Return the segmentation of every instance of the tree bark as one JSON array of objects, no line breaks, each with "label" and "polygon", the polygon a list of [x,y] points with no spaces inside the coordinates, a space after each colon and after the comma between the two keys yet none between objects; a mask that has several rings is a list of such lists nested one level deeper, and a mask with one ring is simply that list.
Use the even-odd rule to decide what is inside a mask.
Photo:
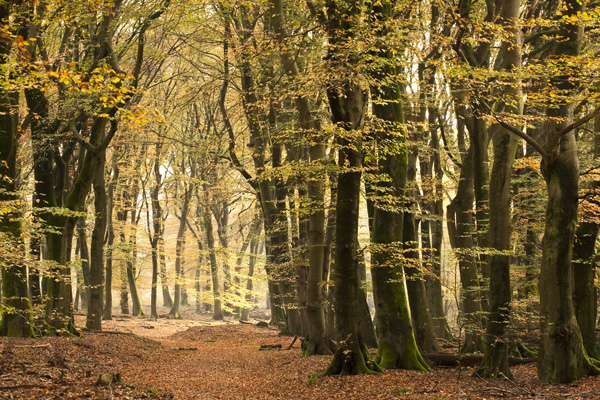
[{"label": "tree bark", "polygon": [[223,315],[220,283],[218,265],[216,255],[215,243],[213,229],[212,217],[209,207],[208,184],[203,184],[204,194],[204,210],[203,214],[205,231],[206,235],[208,252],[210,262],[212,283],[213,299],[213,320],[223,320]]},{"label": "tree bark", "polygon": [[185,190],[178,231],[176,241],[176,255],[175,268],[176,278],[174,298],[174,302],[169,314],[173,317],[178,319],[182,318],[179,312],[179,308],[181,303],[181,286],[183,262],[183,254],[185,247],[185,234],[187,223],[186,225],[193,187],[189,183]]},{"label": "tree bark", "polygon": [[[28,297],[27,268],[25,261],[25,248],[22,237],[21,210],[19,198],[16,192],[18,177],[17,159],[18,143],[18,111],[19,97],[17,92],[3,87],[0,91],[0,201],[3,211],[0,215],[0,234],[6,238],[1,247],[8,246],[0,250],[1,272],[2,283],[0,297],[4,307],[0,323],[0,336],[27,337],[34,336],[33,329],[32,308]],[[7,62],[12,49],[12,41],[4,37],[0,42],[0,66],[4,66]],[[0,6],[0,23],[8,28],[12,2],[3,2]]]},{"label": "tree bark", "polygon": [[473,247],[473,219],[472,210],[474,201],[472,171],[473,151],[471,147],[463,158],[456,196],[447,207],[448,229],[451,244],[457,253],[458,263],[461,285],[461,298],[463,306],[463,322],[465,329],[465,339],[461,351],[466,353],[470,353],[484,350],[484,343],[482,334],[483,326],[482,317],[481,294],[477,266],[471,251]]},{"label": "tree bark", "polygon": [[[95,161],[96,169],[93,183],[94,195],[94,227],[91,240],[90,261],[90,270],[88,308],[86,323],[86,327],[91,330],[102,330],[101,323],[103,318],[102,311],[103,304],[102,300],[104,285],[104,238],[107,225],[107,198],[105,184],[105,156],[104,152],[99,152]],[[106,122],[95,128],[104,131]],[[105,307],[104,312],[104,319],[112,319],[107,318],[107,311]],[[104,136],[104,132],[100,133],[101,141]],[[109,300],[106,305],[110,305]],[[108,283],[107,287],[111,287]],[[110,317],[110,309],[108,315]]]},{"label": "tree bark", "polygon": [[[546,211],[546,222],[542,247],[542,264],[539,284],[541,333],[538,357],[538,377],[544,382],[570,382],[586,374],[599,374],[600,370],[592,364],[585,351],[581,334],[576,318],[572,297],[573,289],[572,265],[573,243],[577,219],[579,166],[577,141],[573,131],[560,135],[560,130],[572,120],[574,104],[562,104],[554,106],[547,111],[548,117],[557,118],[564,123],[546,122],[546,155],[542,160],[541,169],[547,186],[548,200]],[[569,17],[585,10],[585,5],[576,0],[565,0],[563,6],[564,17],[560,34],[564,39],[555,44],[554,54],[562,57],[577,56],[580,52],[583,27],[576,23],[570,23]],[[555,82],[557,87],[566,91],[572,89],[572,85],[568,80],[560,79]]]},{"label": "tree bark", "polygon": [[[576,232],[573,253],[573,270],[574,286],[573,299],[577,321],[580,328],[585,349],[588,355],[596,360],[600,360],[600,351],[598,347],[596,333],[597,309],[597,290],[595,286],[596,268],[595,258],[596,254],[595,247],[600,227],[595,216],[591,216],[590,220],[584,220],[579,223]],[[594,123],[594,139],[593,158],[597,161],[600,157],[600,139],[598,135],[600,131],[600,116],[596,116]],[[600,181],[594,181],[591,185],[591,191],[596,192],[600,187]]]},{"label": "tree bark", "polygon": [[332,121],[338,130],[338,164],[341,169],[338,175],[336,206],[335,263],[333,267],[335,323],[338,345],[331,362],[323,375],[376,373],[380,371],[379,367],[373,362],[361,336],[358,315],[358,301],[361,291],[358,273],[358,227],[361,177],[362,173],[362,130],[368,103],[367,90],[354,81],[346,69],[342,69],[342,58],[345,68],[354,65],[358,61],[355,49],[349,48],[348,40],[354,36],[355,21],[361,14],[361,1],[347,3],[327,2],[329,52],[328,59],[333,69],[341,73],[337,76],[330,76],[327,85],[327,94],[332,115]]},{"label": "tree bark", "polygon": [[[499,126],[493,137],[494,156],[489,188],[489,244],[494,251],[489,257],[489,314],[486,333],[486,347],[483,361],[476,373],[486,378],[512,378],[508,362],[510,346],[508,331],[510,321],[511,299],[510,257],[509,253],[511,246],[511,175],[518,142],[518,138]],[[511,38],[503,43],[500,52],[501,61],[500,70],[511,72],[521,67],[521,33],[518,25],[520,1],[516,0],[503,2],[501,14],[502,21]],[[517,116],[521,113],[520,100],[522,96],[519,79],[513,79],[511,84],[505,86],[502,98],[504,102],[499,105],[507,112]]]}]

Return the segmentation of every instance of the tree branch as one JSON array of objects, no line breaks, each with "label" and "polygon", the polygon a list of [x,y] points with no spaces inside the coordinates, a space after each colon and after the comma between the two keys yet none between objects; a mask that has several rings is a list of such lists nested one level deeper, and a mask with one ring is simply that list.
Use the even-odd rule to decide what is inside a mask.
[{"label": "tree branch", "polygon": [[543,146],[530,136],[521,130],[506,122],[500,119],[497,113],[491,108],[487,102],[481,99],[480,101],[483,105],[492,115],[498,124],[510,132],[526,141],[530,145],[544,158],[548,156],[547,151],[543,147]]},{"label": "tree branch", "polygon": [[556,133],[559,137],[560,137],[566,134],[584,124],[595,118],[599,113],[600,115],[600,106],[597,106],[591,113],[575,122],[567,126],[561,130]]},{"label": "tree branch", "polygon": [[73,138],[81,144],[89,151],[93,153],[96,153],[99,149],[95,146],[90,143],[78,132],[75,126],[73,121],[72,120],[69,124],[69,129],[68,127],[69,132],[73,135]]}]

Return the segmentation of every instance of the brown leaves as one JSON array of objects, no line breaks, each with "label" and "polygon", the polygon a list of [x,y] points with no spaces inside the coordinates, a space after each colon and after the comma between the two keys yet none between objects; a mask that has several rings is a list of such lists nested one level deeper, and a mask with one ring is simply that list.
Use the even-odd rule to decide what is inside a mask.
[{"label": "brown leaves", "polygon": [[[551,394],[571,398],[595,398],[588,393],[598,393],[600,386],[596,378],[584,378],[571,385],[543,386],[537,382],[534,364],[513,367],[516,382],[488,382],[470,376],[470,369],[438,368],[434,374],[389,369],[386,374],[319,378],[312,385],[308,384],[311,374],[322,372],[331,360],[329,356],[302,357],[299,341],[288,351],[292,337],[278,336],[278,331],[234,322],[215,324],[208,320],[152,320],[141,318],[119,318],[104,323],[105,333],[85,333],[81,338],[46,337],[35,339],[0,338],[0,399],[143,399],[366,399],[463,399],[498,398],[525,399],[534,396],[547,397]],[[262,345],[271,347],[270,351],[258,351]],[[151,335],[151,339],[136,335]]]}]

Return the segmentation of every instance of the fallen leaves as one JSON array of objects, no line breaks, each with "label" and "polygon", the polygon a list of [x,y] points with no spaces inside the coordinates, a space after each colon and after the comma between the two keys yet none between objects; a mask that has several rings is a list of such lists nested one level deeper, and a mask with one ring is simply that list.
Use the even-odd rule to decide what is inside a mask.
[{"label": "fallen leaves", "polygon": [[[376,376],[319,377],[309,386],[311,375],[322,372],[331,360],[329,356],[302,357],[299,341],[288,351],[294,337],[279,336],[277,330],[232,322],[213,324],[207,316],[194,320],[155,320],[120,316],[104,323],[105,332],[84,332],[81,338],[44,337],[35,339],[0,338],[0,399],[237,399],[489,399],[508,398],[512,399],[547,398],[592,399],[600,397],[600,384],[597,378],[583,378],[570,385],[541,385],[535,375],[535,365],[520,365],[512,368],[516,381],[487,381],[471,377],[471,369],[437,368],[434,374],[399,370]],[[270,350],[260,352],[261,346]]]}]

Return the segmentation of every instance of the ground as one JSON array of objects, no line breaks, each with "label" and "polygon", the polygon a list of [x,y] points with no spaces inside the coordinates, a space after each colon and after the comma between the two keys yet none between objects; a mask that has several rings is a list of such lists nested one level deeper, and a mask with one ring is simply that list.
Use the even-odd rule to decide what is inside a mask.
[{"label": "ground", "polygon": [[[82,332],[84,336],[71,338],[43,337],[32,339],[0,338],[0,399],[264,399],[497,399],[525,399],[536,398],[559,399],[600,399],[600,378],[583,378],[570,385],[542,385],[535,378],[535,364],[513,367],[514,381],[497,382],[471,378],[472,369],[436,368],[434,373],[403,371],[387,371],[384,375],[371,376],[324,377],[309,385],[311,375],[324,371],[330,360],[329,356],[302,357],[299,339],[288,349],[294,338],[278,335],[278,330],[230,321],[216,324],[207,316],[199,316],[186,308],[183,320],[137,318],[116,314],[112,321],[104,321],[102,333]],[[78,325],[82,327],[85,318],[82,312],[76,316]],[[260,345],[275,348],[260,351]]]}]

